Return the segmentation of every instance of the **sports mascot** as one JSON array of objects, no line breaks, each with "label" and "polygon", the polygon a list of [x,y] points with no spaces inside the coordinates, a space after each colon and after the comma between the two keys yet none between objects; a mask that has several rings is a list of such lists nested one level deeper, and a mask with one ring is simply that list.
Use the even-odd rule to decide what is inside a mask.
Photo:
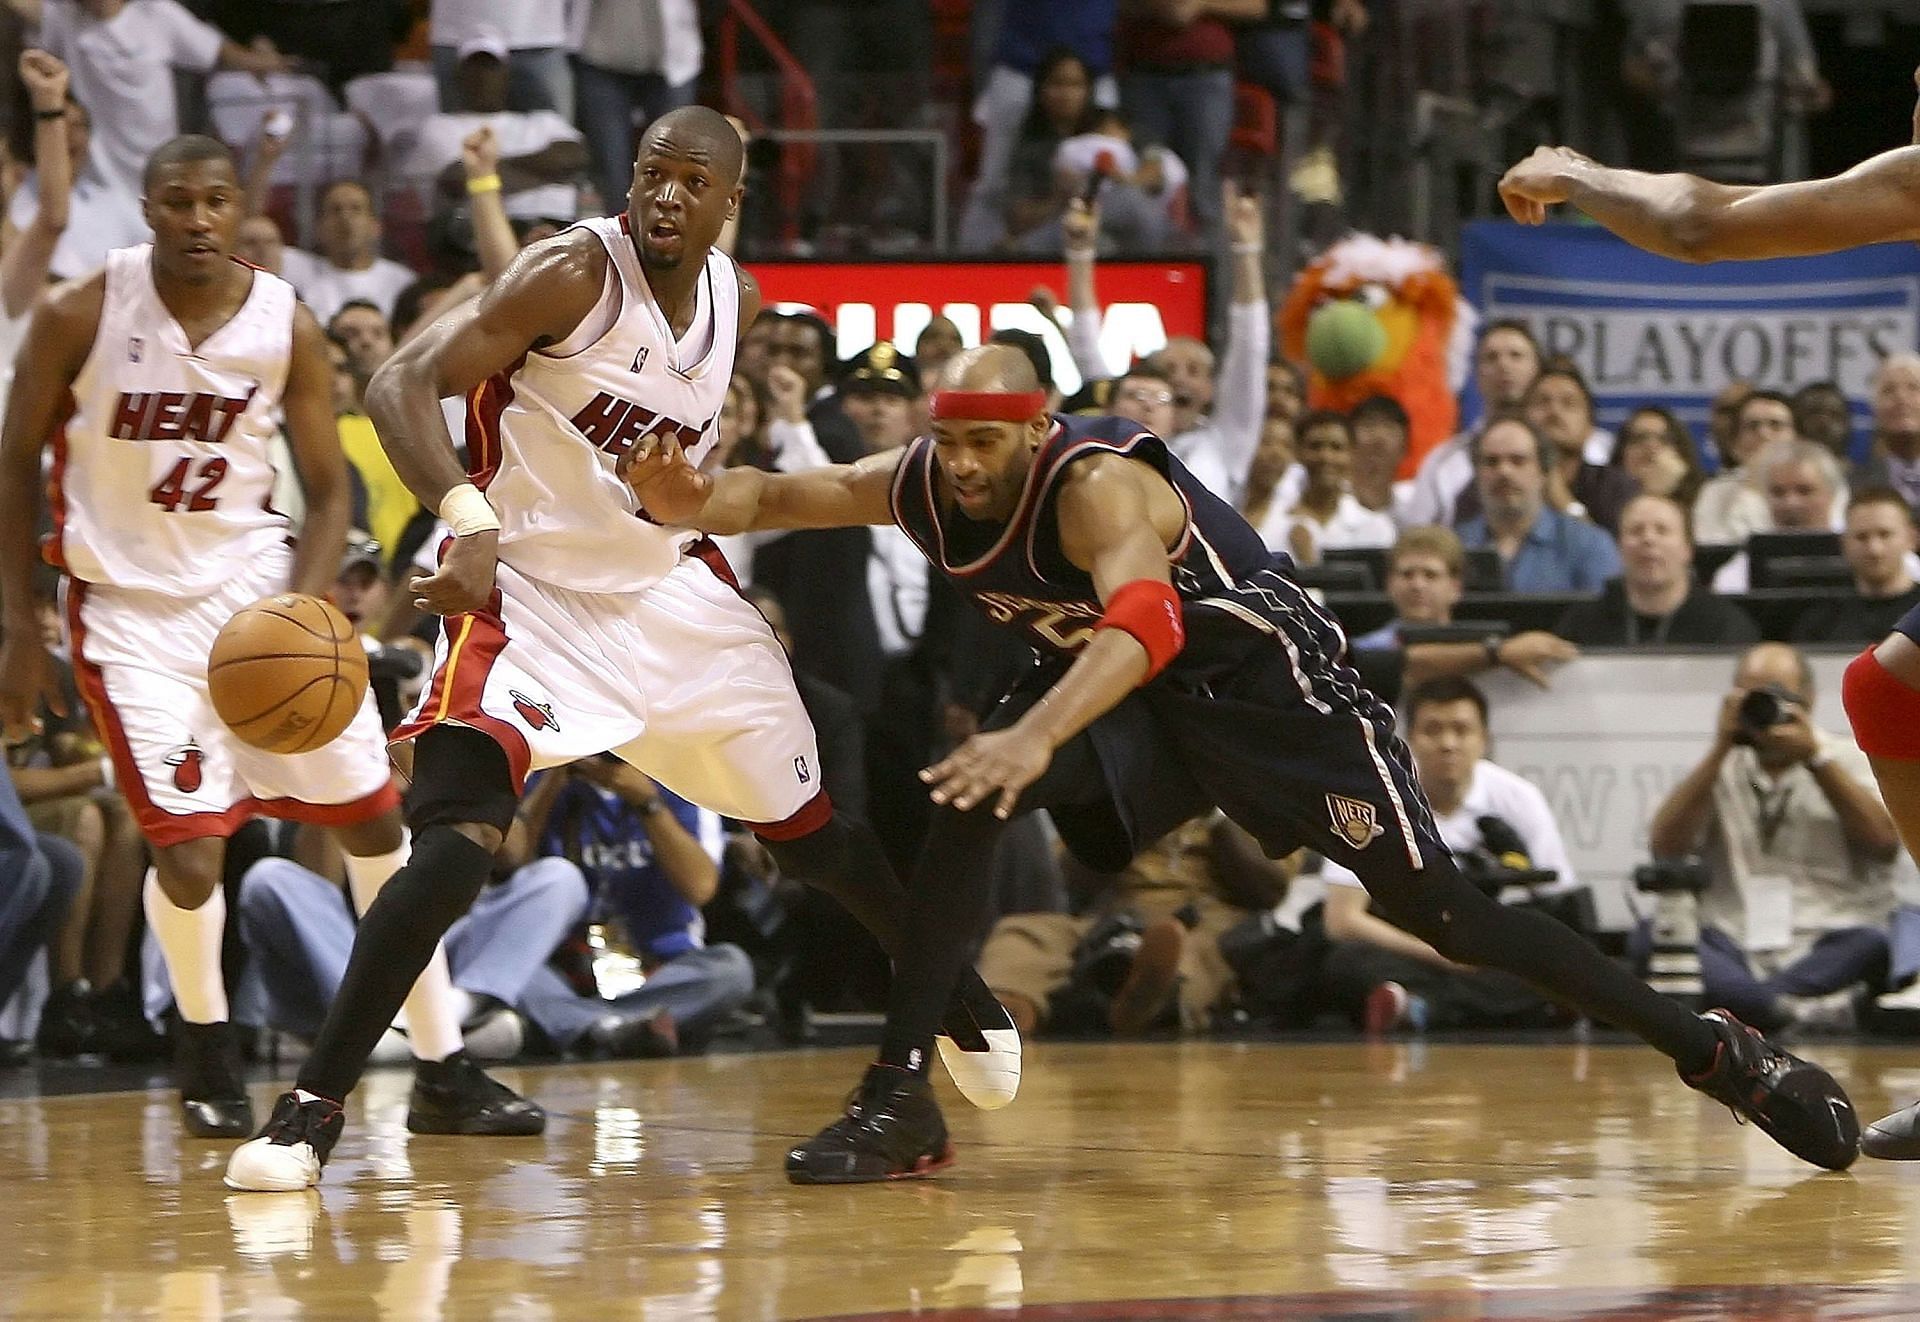
[{"label": "sports mascot", "polygon": [[1398,476],[1411,478],[1425,452],[1458,430],[1456,394],[1465,381],[1471,357],[1476,314],[1463,300],[1437,249],[1398,238],[1355,235],[1332,245],[1299,275],[1280,313],[1281,346],[1287,358],[1309,364],[1309,407],[1347,411],[1370,396],[1385,395],[1399,402],[1410,419],[1409,445]]}]

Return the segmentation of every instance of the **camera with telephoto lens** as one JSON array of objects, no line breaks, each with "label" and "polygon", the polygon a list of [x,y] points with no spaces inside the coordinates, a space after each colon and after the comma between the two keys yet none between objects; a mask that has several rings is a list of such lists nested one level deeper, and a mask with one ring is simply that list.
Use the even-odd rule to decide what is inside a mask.
[{"label": "camera with telephoto lens", "polygon": [[1495,815],[1484,815],[1475,820],[1482,839],[1479,847],[1456,854],[1456,862],[1465,877],[1484,893],[1496,898],[1508,887],[1518,886],[1530,889],[1558,881],[1557,871],[1534,867],[1525,840],[1509,822]]},{"label": "camera with telephoto lens", "polygon": [[1751,746],[1759,734],[1791,719],[1790,707],[1799,703],[1798,695],[1778,685],[1767,684],[1756,688],[1745,695],[1739,704],[1736,713],[1737,729],[1733,738],[1736,744]]},{"label": "camera with telephoto lens", "polygon": [[1648,986],[1698,1010],[1706,1000],[1699,957],[1699,925],[1698,898],[1708,882],[1705,867],[1698,857],[1658,859],[1636,868],[1632,878],[1637,889],[1653,897],[1647,978]]}]

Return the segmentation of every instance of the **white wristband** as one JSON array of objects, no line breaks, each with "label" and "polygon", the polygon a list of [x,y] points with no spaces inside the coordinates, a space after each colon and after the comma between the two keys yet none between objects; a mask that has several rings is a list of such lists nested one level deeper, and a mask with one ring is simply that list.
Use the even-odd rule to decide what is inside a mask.
[{"label": "white wristband", "polygon": [[483,494],[470,483],[462,483],[450,489],[440,503],[438,512],[456,537],[487,531],[498,531],[501,526],[497,517]]},{"label": "white wristband", "polygon": [[107,790],[113,790],[116,784],[112,760],[109,755],[102,755],[99,759],[99,769],[103,788]]}]

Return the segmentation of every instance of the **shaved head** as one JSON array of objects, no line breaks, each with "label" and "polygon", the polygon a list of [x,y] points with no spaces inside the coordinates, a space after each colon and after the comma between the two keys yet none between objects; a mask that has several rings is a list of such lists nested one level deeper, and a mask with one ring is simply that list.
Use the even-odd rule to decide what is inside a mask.
[{"label": "shaved head", "polygon": [[1042,389],[1030,359],[1019,349],[1003,345],[987,344],[958,352],[944,365],[939,384],[942,389],[973,392],[1024,393]]},{"label": "shaved head", "polygon": [[146,161],[142,179],[143,190],[151,192],[160,173],[169,167],[205,161],[223,161],[238,176],[232,151],[222,141],[203,135],[189,134],[175,137],[160,145]]},{"label": "shaved head", "polygon": [[652,145],[668,138],[684,153],[696,159],[704,156],[704,164],[729,188],[737,186],[742,177],[745,163],[744,145],[738,131],[725,116],[708,107],[692,105],[670,111],[656,119],[649,125],[640,143],[640,154],[644,156]]}]

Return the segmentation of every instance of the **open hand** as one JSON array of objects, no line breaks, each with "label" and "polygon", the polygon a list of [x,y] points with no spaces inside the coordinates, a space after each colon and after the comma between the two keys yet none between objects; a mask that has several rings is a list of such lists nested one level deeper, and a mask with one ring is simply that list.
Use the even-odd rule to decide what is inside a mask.
[{"label": "open hand", "polygon": [[415,608],[444,617],[482,611],[488,608],[494,588],[499,533],[491,530],[455,537],[434,573],[412,575],[409,584]]},{"label": "open hand", "polygon": [[663,525],[691,526],[712,492],[713,478],[698,471],[687,459],[678,441],[671,435],[644,435],[616,464],[616,475],[629,486],[648,515]]},{"label": "open hand", "polygon": [[930,798],[937,804],[950,804],[965,812],[998,792],[995,815],[1004,821],[1013,815],[1020,793],[1047,771],[1053,751],[1045,739],[1014,727],[975,734],[946,758],[919,773],[922,781],[931,786]]}]

